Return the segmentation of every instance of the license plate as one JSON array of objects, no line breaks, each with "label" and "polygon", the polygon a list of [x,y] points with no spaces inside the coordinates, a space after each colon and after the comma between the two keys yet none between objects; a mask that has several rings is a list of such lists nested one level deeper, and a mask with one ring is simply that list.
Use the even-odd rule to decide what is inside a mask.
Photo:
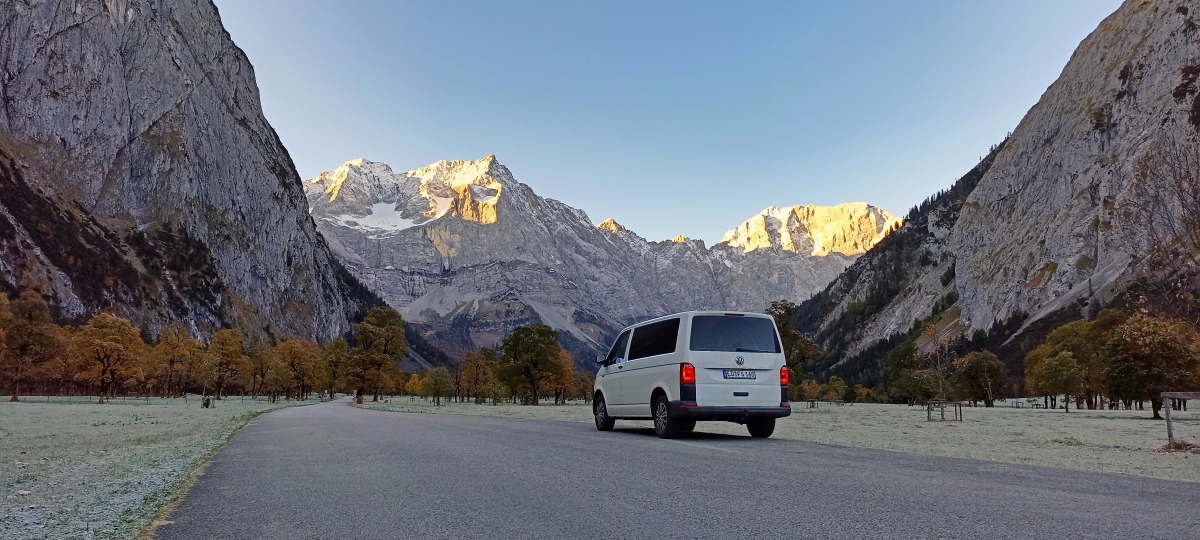
[{"label": "license plate", "polygon": [[726,379],[756,379],[756,372],[753,370],[735,370],[725,369],[722,376]]}]

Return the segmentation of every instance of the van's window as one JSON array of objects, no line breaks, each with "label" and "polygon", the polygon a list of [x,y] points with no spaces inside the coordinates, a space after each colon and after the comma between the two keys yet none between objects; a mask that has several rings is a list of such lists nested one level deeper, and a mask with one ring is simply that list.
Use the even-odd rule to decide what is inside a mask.
[{"label": "van's window", "polygon": [[617,339],[606,358],[605,363],[610,364],[614,363],[619,357],[624,358],[625,351],[630,337],[630,331],[624,331]]},{"label": "van's window", "polygon": [[690,349],[694,351],[759,352],[779,353],[781,349],[773,320],[759,317],[737,317],[717,315],[700,315],[692,318]]},{"label": "van's window", "polygon": [[675,352],[680,320],[676,318],[645,325],[634,329],[629,355],[630,360]]}]

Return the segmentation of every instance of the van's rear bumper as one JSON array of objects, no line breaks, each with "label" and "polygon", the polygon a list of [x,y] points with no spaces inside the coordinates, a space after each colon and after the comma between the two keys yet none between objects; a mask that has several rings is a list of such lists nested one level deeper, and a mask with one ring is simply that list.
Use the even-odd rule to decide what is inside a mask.
[{"label": "van's rear bumper", "polygon": [[669,401],[672,418],[703,421],[712,420],[743,421],[754,418],[775,418],[786,417],[791,414],[790,404],[784,404],[773,407],[704,406],[697,406],[696,402],[684,401]]}]

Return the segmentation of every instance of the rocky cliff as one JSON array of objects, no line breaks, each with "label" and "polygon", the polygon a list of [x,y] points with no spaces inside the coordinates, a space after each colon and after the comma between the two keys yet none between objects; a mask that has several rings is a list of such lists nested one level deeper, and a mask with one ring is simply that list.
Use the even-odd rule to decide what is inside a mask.
[{"label": "rocky cliff", "polygon": [[1200,69],[1200,37],[1196,17],[1200,2],[1175,0],[1128,0],[1083,41],[1060,75],[1016,127],[1010,138],[952,189],[911,214],[909,219],[931,224],[927,233],[910,243],[924,258],[894,273],[879,266],[884,252],[867,254],[826,291],[802,308],[804,330],[821,337],[827,349],[839,352],[826,360],[835,373],[869,373],[887,351],[885,341],[919,322],[933,324],[941,341],[963,333],[985,332],[1016,316],[1028,326],[1056,312],[1080,318],[1114,298],[1142,271],[1151,238],[1169,238],[1180,218],[1180,200],[1158,200],[1150,216],[1148,198],[1170,198],[1169,191],[1142,173],[1167,155],[1194,147],[1200,125],[1200,103],[1196,82]]},{"label": "rocky cliff", "polygon": [[84,318],[100,310],[114,310],[152,331],[165,322],[184,319],[199,333],[221,326],[239,326],[251,334],[329,338],[349,329],[348,319],[363,309],[368,295],[332,256],[309,216],[301,184],[290,157],[263,116],[252,67],[223,28],[215,6],[209,0],[92,2],[33,0],[0,4],[0,250],[0,283],[10,289],[21,287],[40,289],[64,318]]},{"label": "rocky cliff", "polygon": [[830,208],[800,207],[768,210],[729,233],[728,239],[708,249],[701,241],[681,237],[650,243],[611,219],[595,225],[583,211],[535,194],[492,156],[476,161],[442,162],[400,174],[385,164],[355,159],[304,184],[317,225],[348,269],[437,343],[456,355],[477,347],[494,346],[516,326],[541,321],[559,329],[577,357],[605,348],[616,330],[634,321],[677,311],[700,308],[762,310],[773,300],[804,298],[819,290],[862,252],[900,224],[893,216],[861,202]]}]

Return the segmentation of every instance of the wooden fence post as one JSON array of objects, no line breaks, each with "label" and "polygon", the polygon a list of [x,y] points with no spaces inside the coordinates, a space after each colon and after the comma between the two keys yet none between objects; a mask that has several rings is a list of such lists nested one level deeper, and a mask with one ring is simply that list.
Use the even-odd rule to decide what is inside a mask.
[{"label": "wooden fence post", "polygon": [[1171,397],[1162,397],[1165,414],[1168,436],[1168,443],[1167,450],[1174,450],[1175,448],[1171,418]]}]

